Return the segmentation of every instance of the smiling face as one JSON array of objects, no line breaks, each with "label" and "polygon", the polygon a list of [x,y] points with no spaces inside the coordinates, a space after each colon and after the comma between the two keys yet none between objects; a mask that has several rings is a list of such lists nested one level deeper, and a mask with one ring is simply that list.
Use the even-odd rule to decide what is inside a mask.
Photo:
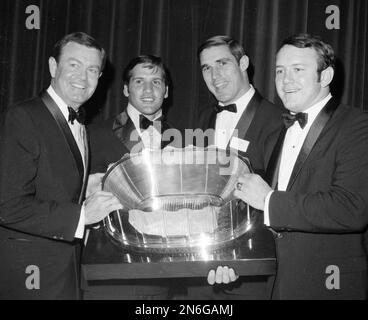
[{"label": "smiling face", "polygon": [[131,105],[148,118],[152,120],[157,112],[161,109],[164,100],[168,95],[168,88],[165,84],[161,68],[147,64],[137,64],[131,71],[131,75],[128,85],[124,84],[124,95],[128,98]]},{"label": "smiling face", "polygon": [[321,72],[320,78],[317,71],[318,63],[318,57],[316,51],[311,48],[300,48],[290,45],[284,45],[277,54],[276,59],[276,73],[275,82],[277,91],[286,108],[295,113],[304,111],[318,102],[327,96],[329,92],[329,85],[332,80],[333,74],[333,69],[329,67]]},{"label": "smiling face", "polygon": [[97,86],[99,78],[101,74],[102,58],[101,52],[99,50],[82,45],[75,42],[68,42],[63,48],[58,62],[52,57],[49,58],[49,65],[50,73],[52,78],[51,83],[54,90],[63,100],[67,105],[76,109],[90,98],[93,94]]},{"label": "smiling face", "polygon": [[249,63],[248,57],[244,55],[238,63],[227,45],[218,45],[220,46],[215,46],[204,49],[200,54],[200,63],[204,80],[209,90],[216,98],[220,102],[224,104],[232,103],[246,93],[250,87],[246,70],[247,70]]}]

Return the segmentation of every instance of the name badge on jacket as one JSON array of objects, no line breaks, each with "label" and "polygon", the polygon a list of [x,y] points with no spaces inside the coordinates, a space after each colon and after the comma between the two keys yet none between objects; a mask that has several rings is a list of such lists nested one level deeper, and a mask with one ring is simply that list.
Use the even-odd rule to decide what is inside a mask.
[{"label": "name badge on jacket", "polygon": [[239,151],[246,152],[250,142],[246,140],[240,139],[234,136],[234,137],[231,138],[229,147]]}]

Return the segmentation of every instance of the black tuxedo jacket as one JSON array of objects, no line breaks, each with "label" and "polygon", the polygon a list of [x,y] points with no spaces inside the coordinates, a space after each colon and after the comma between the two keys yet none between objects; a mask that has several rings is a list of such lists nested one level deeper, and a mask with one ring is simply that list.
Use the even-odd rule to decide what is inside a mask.
[{"label": "black tuxedo jacket", "polygon": [[[121,159],[125,154],[140,152],[144,146],[133,123],[125,110],[115,117],[99,123],[91,124],[88,128],[90,139],[90,153],[91,173],[104,173],[110,164],[114,163]],[[103,299],[107,296],[113,299],[167,299],[168,295],[168,290],[167,283],[161,279],[160,281],[143,279],[137,279],[129,281],[112,281],[108,284],[95,285],[87,282],[83,283],[84,297],[87,299]],[[173,140],[179,140],[172,137],[168,137],[167,142],[164,136],[161,142],[161,149],[169,144],[173,146],[181,147],[182,140],[176,145]],[[169,124],[164,120],[161,121],[161,132],[171,128]]]},{"label": "black tuxedo jacket", "polygon": [[[91,173],[105,173],[109,165],[118,161],[126,154],[131,152],[135,153],[141,151],[143,147],[143,144],[132,121],[125,110],[114,118],[109,119],[100,123],[92,124],[88,128],[90,139],[90,153]],[[163,119],[161,126],[161,131],[163,132],[168,129],[170,129],[170,125]],[[163,148],[174,141],[172,137],[166,141],[162,140],[161,147]]]},{"label": "black tuxedo jacket", "polygon": [[[1,254],[0,273],[0,299],[75,299],[77,292],[76,273],[76,242],[74,238],[80,216],[81,207],[80,202],[84,189],[83,182],[84,170],[81,155],[66,121],[60,110],[45,91],[38,97],[10,108],[6,114],[2,130],[0,148],[0,250]],[[31,275],[26,273],[27,266],[37,266],[40,273],[40,290],[28,290],[25,285],[26,279]]]},{"label": "black tuxedo jacket", "polygon": [[[248,104],[245,111],[242,115],[236,126],[239,139],[247,140],[249,144],[246,152],[239,151],[239,155],[248,158],[254,171],[264,177],[267,166],[272,152],[283,126],[281,115],[284,109],[273,104],[265,99],[256,91],[254,95]],[[208,299],[266,299],[266,277],[252,277],[252,280],[247,277],[241,277],[234,286],[227,286],[225,291],[221,291],[215,290],[207,285],[203,285],[203,281],[192,280],[188,288],[189,299],[193,298]],[[211,129],[215,129],[216,115],[215,106],[209,106],[200,113],[199,120],[197,127],[203,130]],[[252,210],[252,215],[256,219],[255,224],[262,223],[263,228],[263,214],[257,210]],[[214,144],[214,136],[209,135],[208,145]],[[193,142],[198,146],[203,146],[200,141]]]},{"label": "black tuxedo jacket", "polygon": [[[296,162],[286,191],[275,191],[271,196],[269,204],[270,224],[279,234],[276,240],[278,264],[278,270],[273,297],[283,299],[357,299],[366,297],[367,281],[367,256],[363,246],[363,231],[368,225],[368,116],[356,109],[342,105],[331,99],[318,116],[312,126]],[[325,126],[320,125],[324,117]],[[335,289],[331,289],[331,283],[335,284]]]},{"label": "black tuxedo jacket", "polygon": [[[249,141],[249,144],[246,152],[239,151],[239,155],[248,158],[255,173],[259,174],[264,177],[271,154],[278,138],[283,125],[281,119],[281,115],[284,110],[280,107],[273,104],[265,99],[256,91],[249,103],[245,111],[241,117],[235,129],[238,129],[238,138]],[[211,129],[215,129],[216,116],[217,114],[213,106],[209,106],[200,113],[199,120],[197,127],[203,130]],[[208,145],[213,143],[213,137],[209,139]]]}]

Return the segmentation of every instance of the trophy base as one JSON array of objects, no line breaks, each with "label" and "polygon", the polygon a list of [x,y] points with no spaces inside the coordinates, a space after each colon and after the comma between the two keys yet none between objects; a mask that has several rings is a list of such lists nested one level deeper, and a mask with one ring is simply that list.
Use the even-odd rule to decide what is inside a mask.
[{"label": "trophy base", "polygon": [[142,248],[136,248],[121,245],[121,243],[114,243],[102,228],[90,232],[86,246],[83,252],[82,269],[86,280],[133,279],[175,278],[190,277],[206,277],[209,270],[221,265],[226,265],[235,269],[238,275],[250,276],[259,275],[270,275],[275,274],[276,269],[275,246],[273,235],[267,228],[261,227],[249,233],[219,246],[203,248],[203,250],[196,248],[170,248],[170,252],[151,248],[142,252]]}]

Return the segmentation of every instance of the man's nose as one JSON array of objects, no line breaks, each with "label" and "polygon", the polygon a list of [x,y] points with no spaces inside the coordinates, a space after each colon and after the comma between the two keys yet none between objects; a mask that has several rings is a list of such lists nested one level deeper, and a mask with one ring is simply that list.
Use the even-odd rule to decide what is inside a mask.
[{"label": "man's nose", "polygon": [[87,69],[85,68],[80,68],[78,75],[81,80],[86,80],[87,78]]},{"label": "man's nose", "polygon": [[211,75],[213,80],[215,80],[221,75],[220,71],[218,67],[214,67],[212,70],[212,71]]},{"label": "man's nose", "polygon": [[143,90],[146,92],[151,92],[153,89],[152,84],[149,82],[145,83],[144,84]]},{"label": "man's nose", "polygon": [[292,71],[290,70],[286,70],[284,74],[283,81],[283,83],[287,84],[293,82],[294,82],[294,75]]}]

